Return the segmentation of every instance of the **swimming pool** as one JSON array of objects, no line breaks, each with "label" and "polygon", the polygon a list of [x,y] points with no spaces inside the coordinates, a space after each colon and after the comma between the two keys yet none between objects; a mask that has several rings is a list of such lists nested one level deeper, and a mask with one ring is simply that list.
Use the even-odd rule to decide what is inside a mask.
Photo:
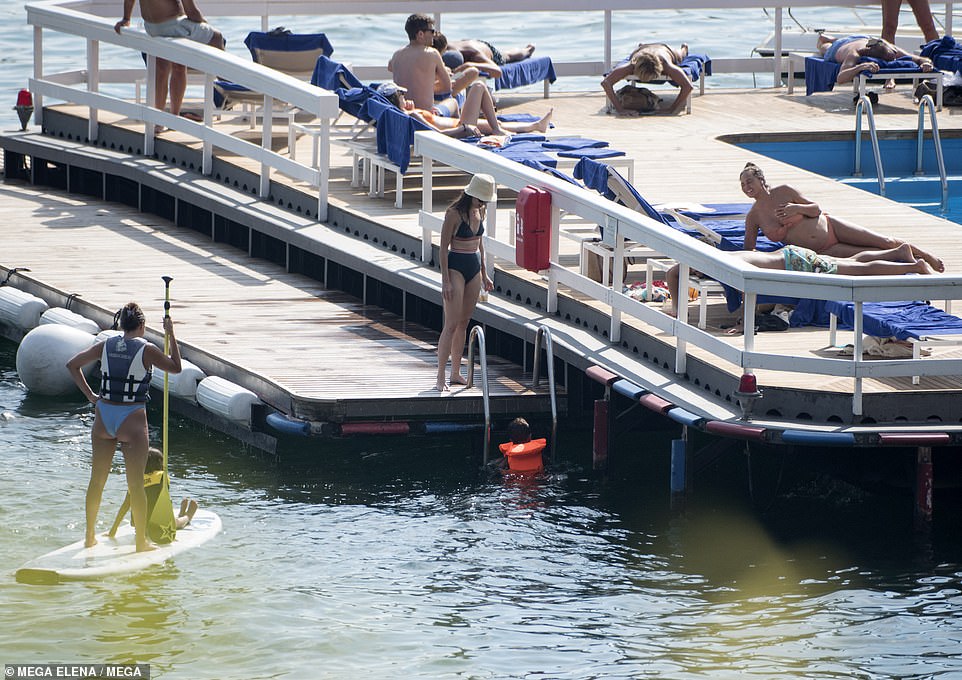
[{"label": "swimming pool", "polygon": [[[920,210],[962,224],[962,138],[942,138],[943,155],[949,180],[948,203],[944,212],[941,205],[941,191],[934,146],[931,139],[926,138],[923,145],[923,176],[914,176],[916,160],[916,140],[913,134],[912,138],[880,140],[880,154],[886,182],[885,195],[893,200],[910,205]],[[854,140],[769,142],[741,143],[740,147],[832,178],[870,192],[879,193],[874,155],[869,141],[866,137],[862,143],[862,177],[853,177],[855,145]]]}]

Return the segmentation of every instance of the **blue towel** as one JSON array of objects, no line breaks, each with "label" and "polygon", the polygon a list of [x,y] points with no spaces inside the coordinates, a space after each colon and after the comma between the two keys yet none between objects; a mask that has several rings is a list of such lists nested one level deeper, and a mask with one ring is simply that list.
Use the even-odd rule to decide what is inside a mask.
[{"label": "blue towel", "polygon": [[492,148],[491,151],[511,160],[522,162],[526,160],[534,160],[539,162],[546,166],[553,168],[557,166],[557,160],[546,153],[540,141],[516,141],[513,139],[509,143],[499,148]]},{"label": "blue towel", "polygon": [[585,158],[600,159],[625,156],[625,152],[613,149],[603,148],[584,148],[557,152],[559,157],[572,158]]},{"label": "blue towel", "polygon": [[317,60],[311,80],[312,85],[331,91],[343,88],[359,88],[363,86],[359,79],[341,63],[332,60],[322,54]]},{"label": "blue towel", "polygon": [[711,60],[707,54],[695,54],[689,53],[681,62],[680,67],[689,77],[692,82],[697,82],[702,75],[708,76],[712,75]]},{"label": "blue towel", "polygon": [[497,120],[504,122],[536,122],[541,117],[530,113],[502,113],[497,115]]},{"label": "blue towel", "polygon": [[577,179],[581,179],[586,188],[592,189],[603,195],[610,200],[614,200],[614,193],[608,188],[608,177],[609,165],[598,162],[589,158],[582,158],[575,166],[573,170],[573,176]]},{"label": "blue towel", "polygon": [[576,186],[582,186],[576,180],[569,176],[552,167],[548,166],[534,158],[526,158],[520,162],[528,167],[541,171],[568,182]]},{"label": "blue towel", "polygon": [[809,96],[817,92],[829,92],[833,90],[840,70],[840,65],[833,61],[827,61],[819,57],[809,56],[805,60],[805,73],[806,95]]},{"label": "blue towel", "polygon": [[[392,106],[389,102],[370,88],[363,86],[346,90],[342,88],[334,90],[339,100],[339,108],[354,117],[370,123],[376,119],[375,113],[380,113],[380,109],[371,110],[371,107],[378,106],[382,107]],[[369,101],[373,101],[376,103],[369,106]]]},{"label": "blue towel", "polygon": [[[903,340],[929,335],[947,335],[962,334],[962,319],[921,301],[863,303],[863,329],[865,333],[877,337],[892,337]],[[850,329],[854,327],[854,302],[827,302],[826,309],[839,317],[839,327]]]},{"label": "blue towel", "polygon": [[736,215],[746,215],[752,206],[752,203],[706,203],[701,205],[707,210],[703,211],[692,209],[677,209],[678,212],[694,219],[713,219]]},{"label": "blue towel", "polygon": [[934,65],[937,69],[955,72],[962,72],[962,44],[955,40],[952,36],[947,35],[938,40],[929,42],[922,47],[921,56],[932,59]]},{"label": "blue towel", "polygon": [[273,32],[250,32],[245,39],[244,43],[248,48],[255,62],[259,61],[257,50],[288,52],[302,52],[320,49],[328,57],[335,51],[324,33],[310,34],[300,34]]},{"label": "blue towel", "polygon": [[521,61],[508,63],[501,66],[502,74],[495,82],[495,90],[515,88],[547,80],[551,83],[557,81],[551,57],[530,57]]},{"label": "blue towel", "polygon": [[544,143],[544,147],[547,149],[568,150],[606,147],[610,144],[606,141],[580,137],[563,137],[553,139]]}]

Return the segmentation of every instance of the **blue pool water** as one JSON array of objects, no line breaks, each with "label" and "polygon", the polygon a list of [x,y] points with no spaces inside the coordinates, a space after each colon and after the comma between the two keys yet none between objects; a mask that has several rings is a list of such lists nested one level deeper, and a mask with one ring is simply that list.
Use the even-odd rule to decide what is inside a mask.
[{"label": "blue pool water", "polygon": [[[943,155],[949,180],[948,203],[944,212],[941,203],[941,190],[933,141],[927,137],[923,145],[923,175],[916,177],[916,138],[907,139],[880,140],[880,154],[886,179],[885,194],[890,199],[911,205],[918,209],[962,224],[962,138],[942,138]],[[855,146],[854,139],[840,141],[784,142],[745,143],[740,146],[760,154],[821,174],[874,193],[879,193],[875,160],[871,145],[866,138],[862,143],[862,177],[853,177]]]}]

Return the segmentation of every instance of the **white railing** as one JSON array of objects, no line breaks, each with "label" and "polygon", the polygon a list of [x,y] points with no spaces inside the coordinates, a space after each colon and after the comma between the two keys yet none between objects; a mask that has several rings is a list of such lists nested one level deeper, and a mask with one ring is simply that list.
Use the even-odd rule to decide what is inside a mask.
[{"label": "white railing", "polygon": [[[34,95],[36,122],[42,124],[43,97],[47,97],[87,107],[89,111],[88,138],[93,141],[99,137],[99,110],[108,111],[144,123],[145,155],[153,154],[156,125],[172,128],[200,140],[203,145],[202,173],[211,173],[214,147],[254,160],[260,167],[259,196],[268,196],[271,172],[276,171],[316,188],[318,195],[318,214],[320,222],[327,219],[329,160],[329,125],[339,112],[337,96],[292,77],[213,48],[188,41],[152,38],[135,29],[125,29],[118,35],[113,28],[116,18],[106,19],[64,5],[82,6],[86,3],[45,2],[27,6],[28,22],[34,26],[34,74],[29,86]],[[213,83],[216,75],[264,94],[264,111],[272,111],[274,100],[287,103],[320,119],[320,159],[316,166],[300,163],[271,150],[273,116],[263,115],[260,146],[218,130],[213,126]],[[132,49],[131,61],[141,60],[138,51],[148,54],[148,82],[152,82],[156,59],[161,58],[186,65],[204,74],[205,90],[204,123],[199,123],[152,108],[153,88],[149,87],[147,104],[100,92],[101,83],[128,82],[138,88],[140,71],[129,69],[108,72],[100,69],[100,47],[103,42]],[[43,31],[53,31],[83,37],[86,41],[86,70],[47,75],[43,59]]]},{"label": "white railing", "polygon": [[[423,157],[422,211],[420,219],[425,247],[421,258],[429,260],[432,233],[439,230],[441,221],[433,203],[433,161],[471,173],[483,172],[493,175],[499,185],[518,191],[527,185],[542,187],[552,193],[551,262],[547,274],[546,312],[556,312],[558,289],[560,285],[611,306],[610,342],[617,343],[621,338],[622,315],[627,315],[676,338],[675,372],[685,373],[689,343],[749,372],[758,369],[853,378],[853,414],[862,414],[862,382],[863,378],[962,375],[962,359],[930,358],[920,361],[862,359],[861,306],[862,302],[925,299],[953,300],[962,297],[962,276],[891,276],[861,277],[796,273],[757,268],[614,202],[598,198],[597,194],[437,133],[420,131],[415,137],[415,152]],[[688,296],[679,295],[677,319],[621,293],[625,239],[646,246],[680,263],[680,281],[687,282],[690,268],[744,292],[744,328],[754,329],[755,300],[759,294],[856,303],[855,359],[837,359],[768,353],[755,350],[753,333],[746,331],[741,349],[688,323]],[[613,284],[610,289],[560,264],[558,254],[560,210],[604,227],[605,240],[614,245]],[[491,255],[487,264],[491,268],[495,257],[515,262],[515,250],[507,219],[490,209],[485,228],[485,251]]]},{"label": "white railing", "polygon": [[[775,57],[746,59],[713,58],[713,73],[747,73],[768,71],[772,73],[774,86],[780,86],[783,69],[782,52],[783,13],[785,9],[807,7],[856,7],[866,5],[858,0],[600,0],[526,0],[522,3],[506,0],[423,0],[413,4],[408,0],[202,0],[201,7],[206,17],[259,17],[261,30],[267,30],[272,17],[342,15],[406,14],[417,12],[433,14],[440,29],[445,14],[481,13],[560,12],[601,12],[603,16],[603,30],[598,40],[603,46],[602,61],[568,61],[560,54],[553,62],[558,77],[583,76],[601,76],[621,55],[612,55],[612,29],[619,11],[709,9],[714,10],[759,8],[772,11]],[[101,17],[118,18],[121,0],[52,0],[49,4],[66,6]],[[382,79],[388,76],[385,64],[369,64],[353,62],[354,72],[363,79]],[[943,22],[951,33],[953,5],[946,2]]]}]

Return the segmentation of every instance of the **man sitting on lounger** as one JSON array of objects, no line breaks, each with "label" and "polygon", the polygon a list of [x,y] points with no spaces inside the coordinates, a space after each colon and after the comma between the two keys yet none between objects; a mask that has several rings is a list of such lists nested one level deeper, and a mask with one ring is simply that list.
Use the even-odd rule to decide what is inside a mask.
[{"label": "man sitting on lounger", "polygon": [[[821,254],[836,257],[852,257],[866,251],[889,251],[906,244],[902,240],[882,235],[856,224],[822,211],[818,205],[804,197],[793,187],[785,185],[770,188],[760,168],[753,163],[747,163],[740,175],[742,191],[756,202],[746,215],[744,250],[754,250],[759,230],[771,241],[804,247]],[[944,264],[939,258],[913,244],[909,244],[913,259],[922,258],[936,271],[944,272]]]},{"label": "man sitting on lounger", "polygon": [[629,58],[618,64],[612,71],[607,74],[601,84],[610,102],[619,116],[637,116],[638,112],[623,107],[614,89],[614,85],[621,80],[633,75],[642,82],[648,82],[664,77],[670,80],[680,88],[675,100],[666,108],[659,109],[655,112],[671,115],[678,113],[684,107],[693,88],[691,81],[679,66],[688,53],[688,46],[683,43],[678,51],[665,44],[647,44],[641,43],[632,53]]},{"label": "man sitting on lounger", "polygon": [[438,52],[433,46],[435,31],[433,18],[423,14],[412,14],[406,20],[405,29],[410,41],[408,45],[395,52],[388,64],[388,69],[393,75],[393,81],[406,89],[408,96],[414,103],[417,108],[434,112],[438,115],[447,116],[457,116],[459,112],[457,101],[451,97],[435,102],[435,92],[449,93],[452,89],[451,77]]},{"label": "man sitting on lounger", "polygon": [[[826,61],[833,61],[841,65],[836,79],[838,83],[852,82],[861,72],[877,73],[880,69],[879,63],[871,61],[860,61],[864,57],[870,57],[883,61],[893,61],[902,57],[908,57],[925,72],[933,71],[932,61],[924,57],[913,55],[886,40],[859,35],[836,38],[820,33],[818,40],[818,51]],[[894,88],[894,80],[885,84],[886,89]]]},{"label": "man sitting on lounger", "polygon": [[[819,254],[809,249],[793,245],[788,245],[778,250],[769,252],[749,251],[734,251],[730,253],[757,267],[798,272],[829,274],[848,276],[876,276],[913,274],[932,274],[936,273],[924,259],[912,259],[911,249],[906,243],[892,251],[861,252],[856,258],[836,258]],[[670,305],[664,310],[671,316],[677,316],[677,302],[679,291],[679,273],[680,265],[676,264],[667,272],[666,277],[671,298]]]}]

